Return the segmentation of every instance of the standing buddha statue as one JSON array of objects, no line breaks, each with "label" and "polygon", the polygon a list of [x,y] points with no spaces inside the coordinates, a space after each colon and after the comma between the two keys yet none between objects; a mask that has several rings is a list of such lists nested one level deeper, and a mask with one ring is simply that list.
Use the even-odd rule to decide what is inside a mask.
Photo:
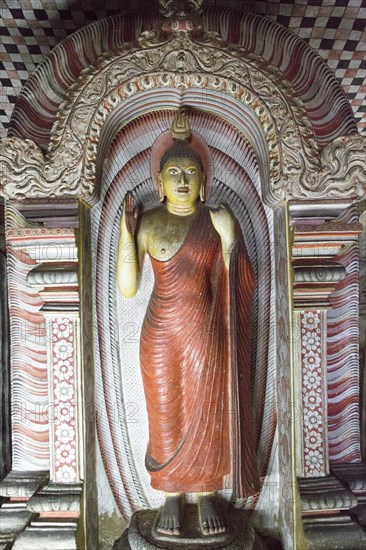
[{"label": "standing buddha statue", "polygon": [[137,293],[145,254],[150,256],[155,281],[141,331],[140,360],[148,416],[149,438],[146,456],[146,467],[151,477],[151,487],[165,492],[165,502],[157,516],[154,528],[157,533],[180,536],[182,528],[184,503],[186,493],[198,493],[197,501],[199,525],[203,536],[224,533],[226,526],[216,493],[229,481],[237,498],[255,494],[259,487],[250,410],[250,338],[251,310],[255,283],[240,227],[227,205],[210,208],[204,204],[205,178],[202,160],[189,143],[191,132],[186,116],[179,112],[172,124],[173,144],[162,156],[157,177],[161,204],[157,208],[140,213],[131,193],[127,193],[124,201],[118,255],[117,281],[120,292],[127,299]]}]

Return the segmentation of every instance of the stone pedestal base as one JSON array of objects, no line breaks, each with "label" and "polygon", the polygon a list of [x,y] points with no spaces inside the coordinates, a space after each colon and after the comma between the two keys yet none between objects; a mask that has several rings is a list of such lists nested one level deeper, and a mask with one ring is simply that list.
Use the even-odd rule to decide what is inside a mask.
[{"label": "stone pedestal base", "polygon": [[132,517],[129,529],[125,531],[121,538],[114,543],[113,550],[153,550],[157,549],[176,550],[220,549],[231,550],[263,550],[267,548],[248,521],[247,515],[242,510],[231,509],[226,521],[227,531],[222,534],[210,536],[203,536],[199,528],[196,505],[186,504],[185,509],[183,527],[181,536],[160,535],[158,539],[153,534],[153,526],[158,510],[149,510],[136,512]]}]

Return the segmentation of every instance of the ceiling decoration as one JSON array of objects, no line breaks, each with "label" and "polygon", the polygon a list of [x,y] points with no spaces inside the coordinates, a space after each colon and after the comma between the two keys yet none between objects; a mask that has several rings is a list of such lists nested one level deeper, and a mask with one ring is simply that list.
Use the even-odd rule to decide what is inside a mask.
[{"label": "ceiling decoration", "polygon": [[[158,8],[158,0],[126,0],[122,2],[114,0],[3,0],[0,13],[0,137],[5,137],[16,99],[22,87],[37,66],[56,44],[75,31],[88,24],[106,17],[120,13],[124,9],[140,9],[145,6],[154,9]],[[297,0],[293,2],[265,1],[217,0],[205,0],[204,6],[227,7],[262,14],[292,31],[307,42],[326,61],[345,91],[351,104],[360,132],[366,134],[366,31],[366,9],[362,0]]]}]

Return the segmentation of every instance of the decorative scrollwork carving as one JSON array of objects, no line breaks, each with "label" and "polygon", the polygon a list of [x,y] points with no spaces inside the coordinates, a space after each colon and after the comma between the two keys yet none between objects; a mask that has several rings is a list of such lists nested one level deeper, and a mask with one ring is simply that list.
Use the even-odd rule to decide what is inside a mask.
[{"label": "decorative scrollwork carving", "polygon": [[294,273],[294,283],[329,283],[331,282],[336,283],[344,279],[346,275],[345,269],[342,265],[336,264],[327,264],[323,265],[317,265],[309,267],[299,267],[295,268]]},{"label": "decorative scrollwork carving", "polygon": [[193,33],[197,35],[202,33],[203,27],[201,15],[203,0],[160,0],[160,10],[164,18],[161,27],[157,32],[157,34],[162,33],[170,34],[179,32],[182,33]]},{"label": "decorative scrollwork carving", "polygon": [[[270,145],[270,166],[271,178],[275,183],[280,181],[280,166],[277,160],[280,156],[274,121],[269,111],[261,100],[247,89],[222,77],[197,74],[198,73],[182,74],[164,72],[150,75],[149,79],[142,77],[130,81],[125,85],[120,85],[117,90],[112,90],[110,96],[104,98],[104,102],[99,108],[93,119],[92,126],[95,135],[100,135],[103,126],[111,110],[118,102],[122,103],[129,97],[135,94],[137,90],[142,91],[151,89],[153,85],[159,89],[168,88],[196,89],[211,90],[219,94],[227,102],[230,97],[237,99],[249,107],[255,113]],[[97,170],[97,166],[94,160],[97,153],[97,142],[93,139],[88,139],[85,157],[85,169],[83,177],[84,188],[90,196],[93,192]]]},{"label": "decorative scrollwork carving", "polygon": [[302,479],[299,484],[301,500],[301,503],[303,511],[315,511],[324,510],[351,509],[357,505],[357,499],[347,487],[336,478],[332,476],[324,478],[323,482],[319,484],[317,479]]},{"label": "decorative scrollwork carving", "polygon": [[337,138],[325,147],[321,154],[321,170],[317,173],[306,173],[303,182],[303,190],[306,195],[310,197],[316,197],[320,195],[325,195],[329,197],[339,198],[352,197],[360,199],[364,197],[366,193],[366,138],[360,135],[351,135]]},{"label": "decorative scrollwork carving", "polygon": [[24,140],[17,138],[8,138],[0,141],[0,158],[1,172],[0,189],[6,197],[12,197],[16,198],[37,189],[39,182],[43,183],[43,176],[45,160],[43,151],[33,142],[29,140]]},{"label": "decorative scrollwork carving", "polygon": [[43,151],[33,141],[16,138],[7,138],[0,141],[0,163],[1,169],[0,194],[7,198],[20,199],[37,197],[78,196],[79,192],[77,185],[80,177],[81,167],[80,159],[75,153],[81,146],[69,132],[64,137],[63,141],[54,158],[44,155]]},{"label": "decorative scrollwork carving", "polygon": [[[250,110],[260,124],[266,140],[270,179],[264,183],[267,204],[273,204],[286,198],[363,197],[366,177],[363,161],[365,142],[361,135],[339,138],[325,148],[320,156],[311,126],[302,103],[296,96],[291,86],[278,71],[253,54],[248,55],[240,46],[227,45],[216,33],[184,32],[180,30],[169,34],[162,31],[144,33],[140,38],[140,44],[126,44],[122,50],[102,55],[97,64],[82,71],[78,82],[73,85],[59,111],[52,131],[50,147],[46,155],[34,143],[17,139],[4,140],[0,146],[0,161],[2,168],[1,194],[13,198],[64,196],[73,197],[82,196],[89,202],[94,191],[99,140],[103,126],[108,116],[118,105],[139,92],[159,88],[189,89],[194,88],[219,92],[224,102],[229,96]],[[166,1],[166,8],[176,4]]]},{"label": "decorative scrollwork carving", "polygon": [[160,10],[163,16],[168,18],[175,17],[183,17],[195,15],[200,12],[202,8],[203,0],[160,0]]},{"label": "decorative scrollwork carving", "polygon": [[28,273],[27,278],[28,283],[32,286],[40,286],[44,287],[51,286],[74,286],[78,284],[78,278],[77,269],[63,267],[63,269],[49,269],[51,268],[46,269],[42,266],[41,268],[37,268],[33,270]]}]

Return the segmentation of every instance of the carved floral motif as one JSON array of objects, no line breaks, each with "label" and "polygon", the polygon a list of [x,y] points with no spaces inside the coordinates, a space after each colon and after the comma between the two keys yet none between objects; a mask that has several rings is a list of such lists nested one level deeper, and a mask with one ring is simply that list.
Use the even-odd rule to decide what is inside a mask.
[{"label": "carved floral motif", "polygon": [[300,312],[301,348],[302,392],[302,407],[303,423],[304,445],[304,472],[306,477],[316,477],[326,475],[326,471],[324,461],[324,406],[322,390],[322,363],[321,359],[322,351],[322,344],[321,340],[322,336],[320,311],[316,310]]},{"label": "carved floral motif", "polygon": [[75,357],[75,327],[72,319],[58,317],[50,319],[52,335],[52,367],[53,371],[52,382],[52,392],[54,416],[54,467],[53,480],[60,483],[70,483],[78,480],[77,454],[77,439],[75,415],[76,377],[74,357]]}]

